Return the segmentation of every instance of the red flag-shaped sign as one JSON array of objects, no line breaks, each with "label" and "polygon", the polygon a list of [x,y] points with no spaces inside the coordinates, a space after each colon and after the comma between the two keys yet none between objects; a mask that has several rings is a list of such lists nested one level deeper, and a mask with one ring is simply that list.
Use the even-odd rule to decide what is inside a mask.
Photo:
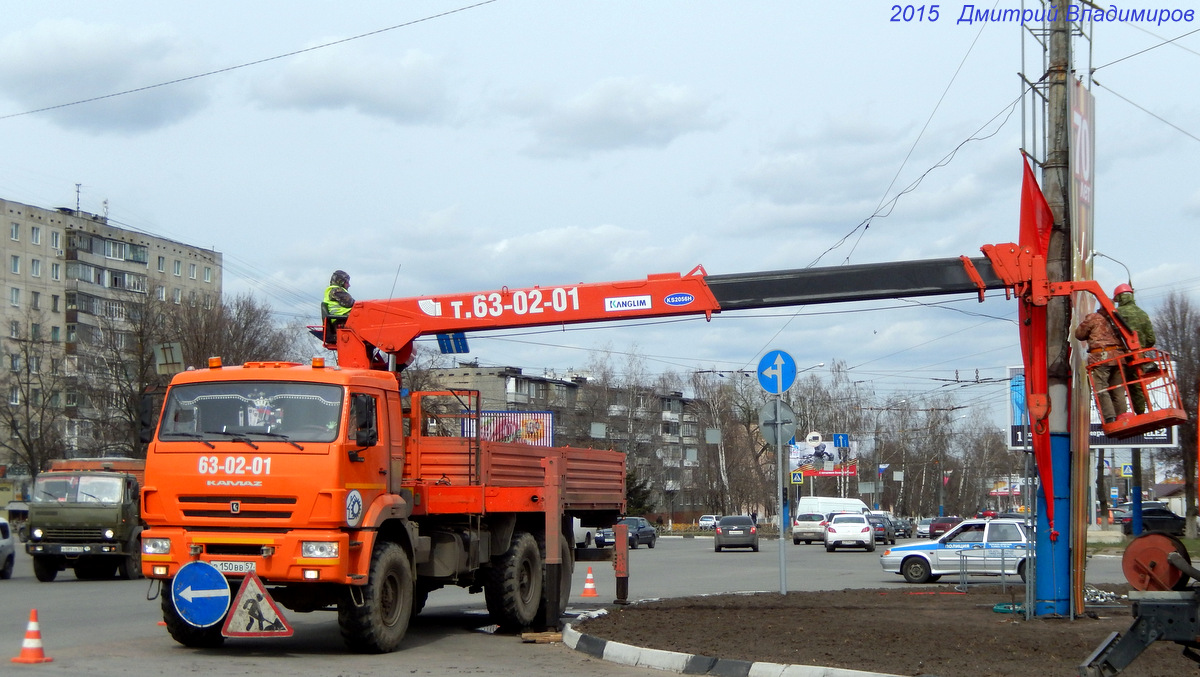
[{"label": "red flag-shaped sign", "polygon": [[1050,236],[1054,221],[1052,212],[1038,184],[1028,159],[1025,157],[1020,212],[1019,246],[1031,247],[1035,253],[1045,257],[1048,251]]}]

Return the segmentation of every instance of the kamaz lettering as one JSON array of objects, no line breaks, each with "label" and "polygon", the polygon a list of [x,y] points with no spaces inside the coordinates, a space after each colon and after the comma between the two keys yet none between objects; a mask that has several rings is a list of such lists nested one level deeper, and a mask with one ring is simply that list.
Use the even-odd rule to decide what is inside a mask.
[{"label": "kamaz lettering", "polygon": [[262,487],[262,482],[255,480],[208,480],[205,486],[235,486],[258,487]]}]

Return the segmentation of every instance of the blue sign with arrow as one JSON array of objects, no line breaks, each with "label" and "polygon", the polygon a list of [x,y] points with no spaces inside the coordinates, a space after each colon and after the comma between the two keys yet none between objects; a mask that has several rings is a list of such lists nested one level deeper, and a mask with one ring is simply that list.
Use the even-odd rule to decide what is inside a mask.
[{"label": "blue sign with arrow", "polygon": [[197,627],[208,627],[214,625],[223,619],[231,604],[231,594],[228,582],[222,573],[208,562],[192,561],[182,566],[171,583],[172,600],[179,615],[188,623]]},{"label": "blue sign with arrow", "polygon": [[789,389],[794,384],[797,374],[796,362],[788,353],[778,350],[773,350],[764,355],[758,364],[758,380],[763,389],[770,394],[781,394]]}]

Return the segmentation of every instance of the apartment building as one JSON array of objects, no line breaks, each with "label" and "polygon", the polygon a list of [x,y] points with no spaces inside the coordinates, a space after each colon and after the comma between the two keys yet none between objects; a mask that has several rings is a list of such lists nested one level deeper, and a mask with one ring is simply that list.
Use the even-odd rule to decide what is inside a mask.
[{"label": "apartment building", "polygon": [[[218,252],[135,231],[110,223],[107,217],[67,208],[47,209],[0,198],[0,242],[4,242],[0,284],[0,339],[3,343],[3,373],[10,408],[29,404],[29,398],[46,398],[62,408],[60,433],[67,452],[85,447],[96,431],[91,429],[99,411],[110,404],[97,397],[82,401],[78,392],[91,371],[121,369],[112,349],[125,350],[140,307],[151,297],[167,303],[212,306],[221,300],[222,255]],[[41,376],[51,370],[64,376],[51,382]],[[41,392],[38,382],[54,392]],[[9,439],[20,431],[10,429]]]}]

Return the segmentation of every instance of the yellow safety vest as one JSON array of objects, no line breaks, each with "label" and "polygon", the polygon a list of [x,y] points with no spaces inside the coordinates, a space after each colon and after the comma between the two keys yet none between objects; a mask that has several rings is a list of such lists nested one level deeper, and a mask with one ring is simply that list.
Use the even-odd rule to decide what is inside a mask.
[{"label": "yellow safety vest", "polygon": [[323,303],[326,314],[331,317],[346,317],[350,312],[352,308],[343,306],[332,297],[332,293],[336,290],[345,290],[341,287],[336,285],[331,285],[326,289]]}]

